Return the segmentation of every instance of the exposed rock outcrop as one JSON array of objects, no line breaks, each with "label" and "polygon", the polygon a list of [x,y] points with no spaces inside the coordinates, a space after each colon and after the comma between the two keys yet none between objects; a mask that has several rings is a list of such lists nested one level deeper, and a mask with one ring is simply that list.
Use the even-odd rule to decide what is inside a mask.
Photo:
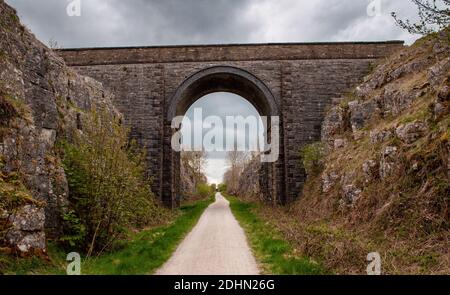
[{"label": "exposed rock outcrop", "polygon": [[348,273],[365,273],[358,261],[363,261],[368,252],[377,250],[383,258],[383,273],[448,273],[450,263],[448,234],[450,230],[450,218],[448,209],[450,205],[450,51],[450,27],[442,32],[428,36],[389,58],[377,67],[353,92],[334,101],[334,105],[326,115],[322,129],[322,140],[328,148],[328,154],[324,161],[324,170],[317,177],[312,175],[307,181],[302,199],[297,202],[294,210],[297,230],[292,230],[292,223],[278,225],[289,239],[294,239],[304,255],[317,256],[337,272]]},{"label": "exposed rock outcrop", "polygon": [[43,230],[45,225],[45,213],[44,208],[33,205],[26,205],[19,208],[14,214],[9,217],[9,221],[11,226],[8,230],[5,238],[11,245],[15,245],[21,252],[28,252],[33,249],[39,250],[46,248],[45,239],[45,234]]},{"label": "exposed rock outcrop", "polygon": [[[366,149],[371,159],[364,159],[360,167],[361,171],[354,175],[365,175],[367,182],[371,179],[384,179],[393,173],[395,169],[409,169],[414,167],[402,167],[401,161],[408,149],[416,148],[424,141],[440,136],[444,139],[443,146],[448,148],[448,141],[446,137],[448,130],[449,97],[450,46],[448,40],[449,29],[435,35],[422,39],[418,43],[393,56],[376,68],[372,74],[365,78],[365,82],[358,86],[351,95],[336,100],[337,104],[326,115],[322,129],[322,141],[327,144],[330,151],[341,161],[345,159],[355,162],[349,155],[349,149],[359,148],[357,152],[362,150],[361,145],[370,143],[372,147],[370,151]],[[325,192],[338,183],[332,180],[342,178],[336,172],[336,168],[333,162],[333,168],[327,167],[322,177],[322,186]],[[348,201],[348,190],[350,183],[342,188],[342,198]],[[353,165],[345,165],[351,169]],[[341,175],[346,171],[340,170]]]},{"label": "exposed rock outcrop", "polygon": [[[35,38],[20,22],[15,11],[0,0],[0,103],[2,115],[8,108],[15,110],[9,118],[0,122],[0,157],[2,161],[1,172],[5,177],[16,173],[31,195],[34,201],[26,200],[18,208],[10,209],[2,216],[8,216],[10,227],[5,238],[8,243],[22,251],[45,250],[45,235],[57,235],[61,227],[61,213],[67,204],[68,186],[57,148],[58,141],[70,137],[73,130],[81,127],[83,111],[95,106],[105,107],[112,113],[119,115],[111,103],[111,95],[104,90],[101,84],[90,78],[81,76],[65,66],[64,61]],[[5,202],[6,194],[1,197]],[[41,205],[32,205],[37,201]]]}]

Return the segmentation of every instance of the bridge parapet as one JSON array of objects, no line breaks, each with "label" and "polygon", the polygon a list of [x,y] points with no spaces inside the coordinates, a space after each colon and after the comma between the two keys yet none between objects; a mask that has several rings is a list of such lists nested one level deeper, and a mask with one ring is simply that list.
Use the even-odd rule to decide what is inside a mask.
[{"label": "bridge parapet", "polygon": [[60,49],[59,54],[65,59],[67,64],[71,66],[105,65],[112,64],[170,63],[179,62],[237,61],[285,60],[343,59],[356,59],[379,58],[389,55],[403,47],[403,41],[387,41],[383,42],[346,42],[324,43],[284,43],[250,44],[208,45],[173,46],[132,47]]}]

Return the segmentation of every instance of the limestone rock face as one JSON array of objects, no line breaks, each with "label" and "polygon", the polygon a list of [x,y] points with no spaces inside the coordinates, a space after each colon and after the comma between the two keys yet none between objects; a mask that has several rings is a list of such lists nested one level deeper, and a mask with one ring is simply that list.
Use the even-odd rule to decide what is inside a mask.
[{"label": "limestone rock face", "polygon": [[344,204],[350,205],[357,201],[359,199],[362,192],[362,190],[358,188],[354,185],[347,185],[343,187],[343,197],[344,195],[343,201],[346,203]]},{"label": "limestone rock face", "polygon": [[387,146],[382,152],[381,156],[380,167],[380,178],[384,178],[390,175],[394,169],[395,162],[397,153],[397,147],[393,146]]},{"label": "limestone rock face", "polygon": [[326,142],[329,145],[334,145],[333,136],[346,129],[346,124],[345,117],[346,111],[339,106],[333,106],[326,116],[322,125],[322,141]]},{"label": "limestone rock face", "polygon": [[45,214],[43,209],[38,207],[34,205],[26,205],[21,208],[14,214],[10,217],[10,221],[14,229],[19,229],[25,231],[33,231],[40,230],[44,226],[45,218]]},{"label": "limestone rock face", "polygon": [[324,172],[322,175],[322,192],[326,193],[327,192],[336,184],[340,177],[335,171],[331,171],[329,172]]},{"label": "limestone rock face", "polygon": [[[342,188],[339,197],[343,204],[349,205],[358,201],[364,194],[365,186],[378,185],[393,175],[398,175],[407,170],[415,173],[425,166],[419,162],[429,152],[425,149],[421,150],[419,146],[440,137],[440,154],[442,158],[450,157],[446,151],[450,149],[448,141],[448,127],[445,127],[450,109],[450,45],[448,41],[449,28],[433,37],[426,38],[420,42],[388,58],[384,63],[377,66],[351,94],[338,99],[333,99],[334,104],[325,116],[322,126],[322,142],[328,147],[329,157],[325,162],[325,169],[320,177],[322,192],[326,194],[336,194],[336,190],[331,190],[338,182]],[[419,155],[411,159],[411,151],[420,151]]]},{"label": "limestone rock face", "polygon": [[1,121],[0,144],[0,158],[3,162],[0,173],[19,173],[21,181],[30,192],[35,200],[45,204],[42,209],[28,205],[5,214],[12,215],[11,226],[6,239],[11,245],[22,251],[28,251],[32,248],[37,249],[45,249],[45,236],[58,236],[61,228],[61,215],[66,206],[69,192],[65,173],[61,164],[61,160],[55,145],[60,139],[69,139],[78,126],[84,110],[88,110],[92,106],[101,105],[114,114],[120,115],[111,103],[111,95],[106,92],[100,83],[88,78],[81,76],[66,66],[63,60],[39,41],[21,25],[16,12],[10,7],[0,0],[0,95],[2,100],[7,100],[21,110],[18,115],[5,122]]},{"label": "limestone rock face", "polygon": [[427,126],[422,122],[415,122],[411,123],[403,124],[397,127],[395,132],[396,134],[400,139],[406,143],[411,143],[415,141],[422,136],[427,129]]},{"label": "limestone rock face", "polygon": [[347,143],[346,139],[338,138],[334,140],[334,148],[336,149],[345,147]]},{"label": "limestone rock face", "polygon": [[10,217],[11,228],[8,229],[6,236],[7,241],[12,245],[16,245],[19,250],[26,253],[32,249],[39,250],[44,250],[46,247],[46,243],[45,234],[43,230],[45,223],[45,210],[34,205],[25,205]]},{"label": "limestone rock face", "polygon": [[374,131],[370,131],[370,139],[371,143],[375,144],[377,143],[384,142],[389,139],[392,138],[393,134],[394,133],[390,130],[383,130],[377,131],[379,130],[372,130]]},{"label": "limestone rock face", "polygon": [[369,160],[365,162],[364,161],[362,168],[363,171],[366,177],[366,182],[370,182],[370,181],[378,176],[378,168],[379,164],[377,161],[373,160]]},{"label": "limestone rock face", "polygon": [[363,127],[368,119],[370,119],[374,114],[376,110],[376,103],[372,101],[362,102],[352,101],[348,103],[350,115],[350,122],[353,132],[355,132]]}]

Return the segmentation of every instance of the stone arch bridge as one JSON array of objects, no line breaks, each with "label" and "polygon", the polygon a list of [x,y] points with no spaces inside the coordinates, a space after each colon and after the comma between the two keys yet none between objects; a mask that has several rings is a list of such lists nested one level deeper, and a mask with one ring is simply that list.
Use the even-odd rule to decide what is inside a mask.
[{"label": "stone arch bridge", "polygon": [[124,115],[126,123],[131,127],[131,135],[147,150],[149,173],[153,177],[152,190],[169,208],[179,205],[180,189],[180,163],[179,154],[171,149],[171,118],[178,115],[184,115],[191,104],[201,97],[212,92],[225,91],[240,95],[254,105],[261,115],[280,117],[280,148],[278,162],[263,164],[260,180],[261,188],[266,199],[282,203],[290,202],[300,195],[305,178],[299,154],[300,147],[319,138],[324,111],[334,97],[356,85],[368,73],[371,63],[377,59],[386,57],[403,46],[403,42],[397,41],[380,42],[308,43],[178,46],[64,49],[59,51],[66,63],[80,73],[102,82],[106,88],[115,94],[115,104]]}]

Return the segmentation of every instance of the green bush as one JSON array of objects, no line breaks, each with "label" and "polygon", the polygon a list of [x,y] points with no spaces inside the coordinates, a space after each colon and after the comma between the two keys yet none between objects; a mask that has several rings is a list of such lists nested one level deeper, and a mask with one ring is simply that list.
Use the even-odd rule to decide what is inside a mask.
[{"label": "green bush", "polygon": [[213,192],[212,187],[209,185],[205,183],[201,183],[197,185],[196,190],[196,194],[200,196],[201,198],[205,198],[210,197]]},{"label": "green bush", "polygon": [[138,151],[135,145],[129,142],[127,129],[121,126],[119,119],[111,116],[104,110],[98,111],[94,110],[83,117],[83,131],[75,133],[72,143],[63,143],[64,151],[64,166],[69,184],[71,211],[63,217],[66,223],[63,242],[72,246],[76,245],[87,251],[89,256],[93,251],[99,251],[109,248],[119,239],[126,228],[137,227],[160,222],[161,216],[161,209],[157,207],[150,189],[150,181],[144,175],[144,154]]},{"label": "green bush", "polygon": [[86,229],[81,220],[76,215],[75,211],[71,210],[63,215],[64,229],[64,235],[59,239],[62,243],[71,247],[75,247],[83,243],[86,238]]},{"label": "green bush", "polygon": [[323,170],[324,166],[324,159],[326,155],[325,147],[323,143],[319,142],[314,142],[316,143],[309,144],[305,146],[301,149],[300,153],[303,163],[303,165],[308,175],[317,175]]}]

